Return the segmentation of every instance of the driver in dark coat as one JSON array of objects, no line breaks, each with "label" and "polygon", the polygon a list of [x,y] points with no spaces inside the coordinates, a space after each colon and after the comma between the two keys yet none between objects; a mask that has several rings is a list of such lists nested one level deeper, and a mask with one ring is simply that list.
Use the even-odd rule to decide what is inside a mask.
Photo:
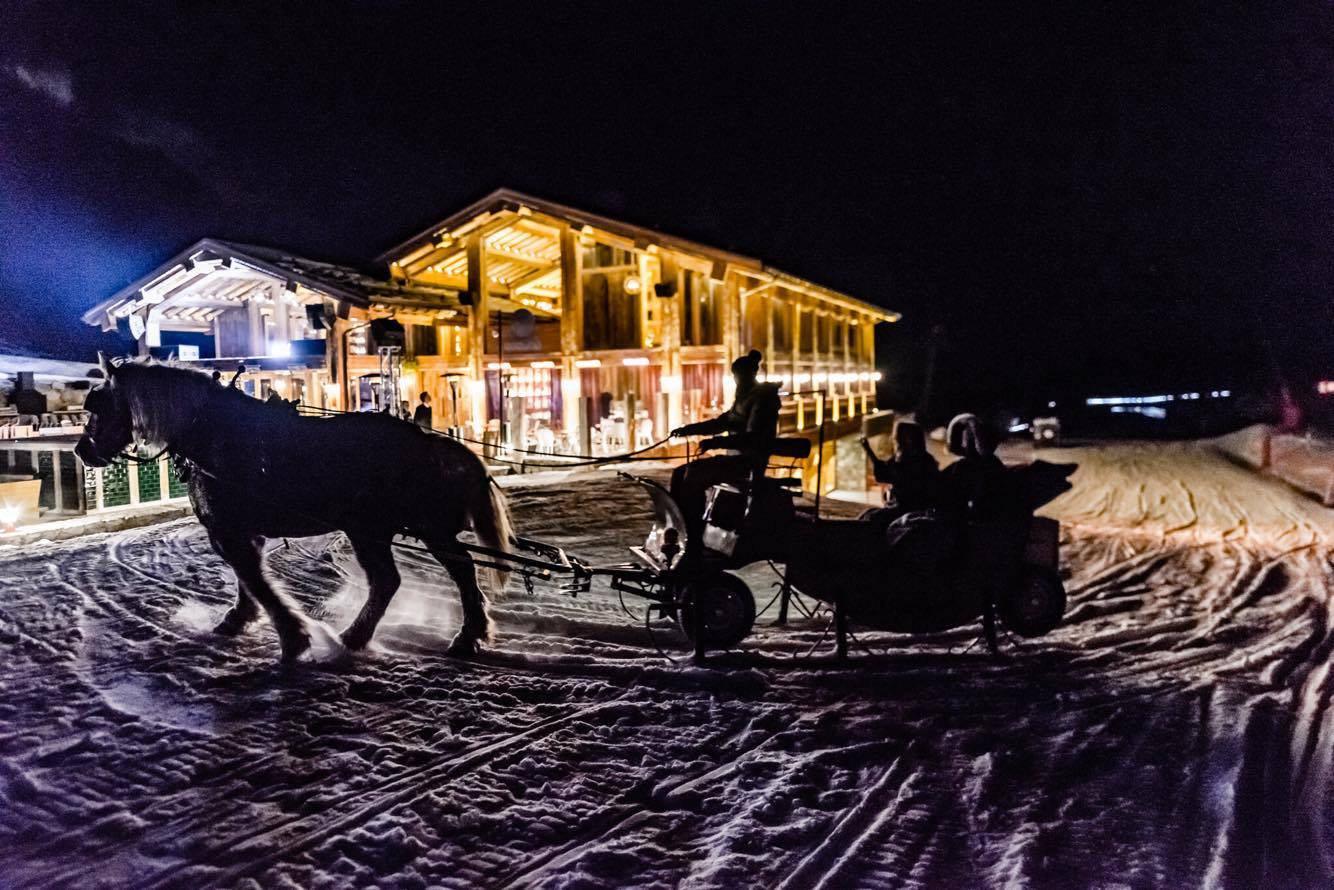
[{"label": "driver in dark coat", "polygon": [[753,350],[732,362],[732,372],[736,386],[735,401],[729,410],[715,418],[674,429],[671,436],[709,435],[700,445],[700,451],[729,450],[734,453],[696,460],[676,468],[672,475],[671,492],[687,519],[690,541],[697,541],[702,528],[706,493],[711,486],[724,482],[745,483],[753,473],[763,473],[771,455],[776,437],[781,402],[777,384],[756,382],[762,355],[758,350]]}]

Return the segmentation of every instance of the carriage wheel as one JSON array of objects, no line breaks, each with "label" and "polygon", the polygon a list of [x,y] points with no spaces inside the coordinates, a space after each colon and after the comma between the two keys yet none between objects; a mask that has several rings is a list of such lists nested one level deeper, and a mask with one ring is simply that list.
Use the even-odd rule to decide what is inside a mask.
[{"label": "carriage wheel", "polygon": [[1066,604],[1065,590],[1058,574],[1050,569],[1030,565],[1022,568],[1013,583],[1001,596],[996,605],[999,617],[1006,627],[1023,637],[1036,637],[1048,633],[1059,624],[1063,616]]},{"label": "carriage wheel", "polygon": [[[740,578],[724,572],[716,572],[695,580],[686,586],[682,594],[678,620],[681,627],[690,639],[708,649],[726,649],[734,647],[750,633],[756,613],[755,602],[750,590]],[[702,640],[696,640],[696,607],[700,609]]]}]

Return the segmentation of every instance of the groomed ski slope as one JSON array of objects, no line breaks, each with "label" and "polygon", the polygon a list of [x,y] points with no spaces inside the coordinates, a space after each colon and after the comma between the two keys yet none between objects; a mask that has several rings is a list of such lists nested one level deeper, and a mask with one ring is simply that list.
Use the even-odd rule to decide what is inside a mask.
[{"label": "groomed ski slope", "polygon": [[[1046,451],[1044,458],[1079,462],[1074,488],[1045,511],[1062,519],[1069,604],[1067,625],[993,663],[968,629],[918,640],[860,631],[850,665],[829,658],[823,614],[775,630],[771,607],[744,650],[707,669],[663,661],[642,626],[642,604],[598,589],[574,600],[515,584],[493,611],[501,635],[483,660],[467,664],[442,655],[460,617],[456,597],[438,566],[402,552],[405,584],[369,652],[339,662],[282,668],[267,624],[235,642],[208,634],[233,595],[230,576],[192,520],[0,555],[0,887],[725,887],[1325,887],[1334,869],[1330,599],[1334,584],[1334,512],[1191,445],[1127,445]],[[621,561],[649,526],[649,502],[635,487],[601,472],[510,486],[517,528],[593,560]],[[337,538],[276,544],[270,569],[311,613],[339,629],[365,596],[349,549]],[[770,598],[772,573],[765,566],[746,573],[761,608]],[[680,655],[680,640],[661,627],[657,642]]]}]

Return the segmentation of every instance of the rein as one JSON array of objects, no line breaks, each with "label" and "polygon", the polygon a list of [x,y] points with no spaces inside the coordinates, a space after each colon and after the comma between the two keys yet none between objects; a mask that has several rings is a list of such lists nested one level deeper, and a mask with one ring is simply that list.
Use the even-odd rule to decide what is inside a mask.
[{"label": "rein", "polygon": [[130,461],[141,464],[153,463],[169,452],[172,446],[169,443],[153,456],[149,457],[140,457],[128,451],[131,446],[127,446],[117,457],[123,458]]}]

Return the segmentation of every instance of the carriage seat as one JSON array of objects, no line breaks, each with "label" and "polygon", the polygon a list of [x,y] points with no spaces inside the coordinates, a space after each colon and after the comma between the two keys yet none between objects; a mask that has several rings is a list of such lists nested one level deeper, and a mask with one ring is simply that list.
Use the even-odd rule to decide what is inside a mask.
[{"label": "carriage seat", "polygon": [[771,451],[771,456],[795,459],[805,459],[810,455],[812,448],[811,440],[800,437],[780,437],[773,440]]}]

